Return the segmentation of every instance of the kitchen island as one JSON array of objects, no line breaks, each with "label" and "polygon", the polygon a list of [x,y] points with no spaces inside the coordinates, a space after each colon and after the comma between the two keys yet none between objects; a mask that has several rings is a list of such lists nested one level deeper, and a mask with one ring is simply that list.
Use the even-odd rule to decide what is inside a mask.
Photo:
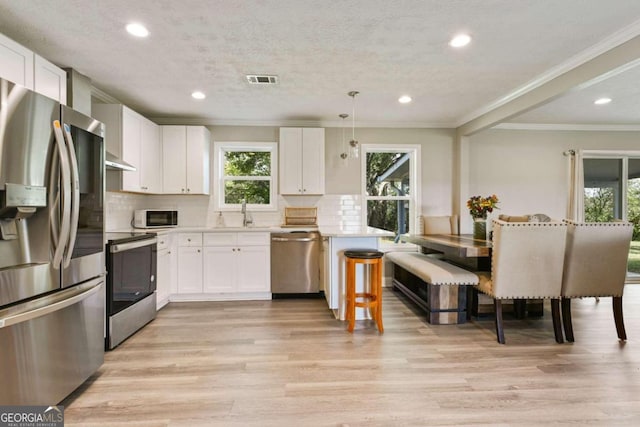
[{"label": "kitchen island", "polygon": [[[395,236],[391,232],[370,227],[341,228],[333,227],[319,227],[323,240],[323,251],[321,273],[321,281],[324,285],[325,297],[330,308],[338,320],[345,320],[345,266],[344,251],[348,249],[378,249],[380,238]],[[362,292],[366,272],[364,268],[358,268],[356,272],[356,292]],[[368,319],[369,313],[359,307],[356,311],[356,319]]]}]

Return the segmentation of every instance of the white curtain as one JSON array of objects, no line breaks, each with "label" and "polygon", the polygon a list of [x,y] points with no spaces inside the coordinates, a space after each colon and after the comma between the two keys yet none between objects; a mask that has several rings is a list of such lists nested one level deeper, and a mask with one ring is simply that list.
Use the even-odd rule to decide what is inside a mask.
[{"label": "white curtain", "polygon": [[567,174],[568,184],[567,207],[566,218],[579,222],[583,221],[584,213],[584,179],[583,158],[583,154],[582,150],[569,150],[564,153],[567,158]]}]

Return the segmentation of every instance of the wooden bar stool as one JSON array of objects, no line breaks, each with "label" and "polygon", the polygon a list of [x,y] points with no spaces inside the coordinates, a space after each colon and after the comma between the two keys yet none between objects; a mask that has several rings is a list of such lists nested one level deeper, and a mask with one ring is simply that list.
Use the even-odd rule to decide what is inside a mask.
[{"label": "wooden bar stool", "polygon": [[[383,252],[369,249],[353,249],[344,251],[346,259],[346,319],[349,323],[348,328],[348,332],[353,332],[355,324],[355,307],[369,308],[372,317],[376,322],[380,334],[384,332],[382,321],[382,264]],[[368,292],[365,285],[364,292],[356,292],[356,264],[370,265],[370,279]]]}]

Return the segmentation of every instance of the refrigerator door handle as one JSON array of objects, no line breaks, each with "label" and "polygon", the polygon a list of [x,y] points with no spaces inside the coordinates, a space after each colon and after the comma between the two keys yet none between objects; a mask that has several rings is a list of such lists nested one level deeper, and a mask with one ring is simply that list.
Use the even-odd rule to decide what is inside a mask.
[{"label": "refrigerator door handle", "polygon": [[[42,300],[51,299],[53,302],[49,304],[40,304],[35,308],[8,314],[9,315],[0,318],[0,329],[6,327],[31,320],[53,312],[61,310],[83,300],[100,291],[102,288],[103,279],[76,286],[66,291],[61,292],[42,298]],[[25,305],[39,302],[41,300],[36,300],[25,304]]]},{"label": "refrigerator door handle", "polygon": [[58,247],[60,221],[59,210],[60,201],[59,178],[60,174],[59,169],[59,163],[58,156],[54,154],[52,157],[49,180],[49,189],[48,202],[51,228],[50,231],[53,243],[54,249]]},{"label": "refrigerator door handle", "polygon": [[79,172],[77,160],[75,152],[75,148],[69,125],[64,124],[64,135],[67,146],[71,169],[71,208],[70,231],[68,239],[67,252],[64,258],[64,268],[68,267],[70,263],[75,244],[78,227],[80,195],[79,188]]},{"label": "refrigerator door handle", "polygon": [[56,270],[60,268],[63,260],[64,252],[70,231],[71,189],[70,166],[67,151],[64,142],[64,137],[62,133],[60,122],[56,119],[53,124],[57,150],[59,155],[60,169],[62,180],[62,186],[60,194],[62,202],[61,224],[53,259],[53,266]]}]

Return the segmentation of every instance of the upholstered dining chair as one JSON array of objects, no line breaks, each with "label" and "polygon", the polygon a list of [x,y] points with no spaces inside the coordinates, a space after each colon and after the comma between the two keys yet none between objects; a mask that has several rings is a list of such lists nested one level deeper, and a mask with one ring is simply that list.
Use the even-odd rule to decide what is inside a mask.
[{"label": "upholstered dining chair", "polygon": [[528,222],[509,222],[493,219],[493,240],[491,272],[477,272],[480,280],[476,288],[494,299],[496,336],[499,343],[505,344],[503,326],[502,299],[551,299],[552,315],[555,338],[558,343],[563,342],[560,314],[560,303],[567,224],[559,222],[532,223]]},{"label": "upholstered dining chair", "polygon": [[459,234],[458,227],[458,215],[452,215],[450,216],[422,216],[422,234],[426,235],[435,234]]},{"label": "upholstered dining chair", "polygon": [[[452,215],[450,216],[423,216],[420,218],[422,227],[421,234],[425,235],[446,234],[459,234],[458,223],[458,215]],[[437,251],[425,248],[420,248],[421,252],[435,258],[443,258],[443,254]]]},{"label": "upholstered dining chair", "polygon": [[581,223],[565,220],[567,226],[567,239],[562,286],[562,314],[566,340],[570,342],[574,341],[571,313],[571,299],[578,297],[612,297],[613,312],[618,338],[626,341],[626,333],[623,320],[622,299],[627,270],[627,263],[630,244],[633,232],[633,224],[626,222],[598,223]]}]

